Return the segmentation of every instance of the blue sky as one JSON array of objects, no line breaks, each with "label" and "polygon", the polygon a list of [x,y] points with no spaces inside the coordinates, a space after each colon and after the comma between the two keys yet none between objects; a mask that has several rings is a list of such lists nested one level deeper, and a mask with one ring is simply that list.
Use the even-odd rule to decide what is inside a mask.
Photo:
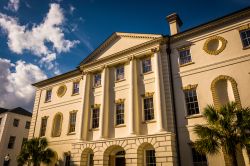
[{"label": "blue sky", "polygon": [[[6,83],[0,86],[0,107],[9,107],[22,106],[31,110],[34,91],[29,84],[73,69],[90,53],[109,36],[114,32],[133,32],[146,33],[169,34],[169,28],[165,18],[169,14],[177,11],[183,22],[182,31],[238,10],[250,6],[250,0],[191,0],[187,1],[183,0],[122,0],[118,1],[110,0],[27,0],[0,0],[0,81]],[[27,87],[19,91],[19,87]],[[32,96],[28,99],[24,99],[28,95]],[[8,99],[13,98],[11,103]],[[30,92],[25,94],[28,90]]]}]

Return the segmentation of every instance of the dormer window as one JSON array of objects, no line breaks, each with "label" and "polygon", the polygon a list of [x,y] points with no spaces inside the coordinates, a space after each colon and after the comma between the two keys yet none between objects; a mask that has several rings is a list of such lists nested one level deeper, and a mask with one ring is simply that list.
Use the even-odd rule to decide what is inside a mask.
[{"label": "dormer window", "polygon": [[101,73],[98,73],[94,75],[94,87],[98,87],[101,86]]},{"label": "dormer window", "polygon": [[192,60],[190,52],[190,48],[182,48],[184,49],[180,49],[179,52],[179,63],[180,65],[184,65],[192,62]]},{"label": "dormer window", "polygon": [[116,80],[119,81],[124,79],[124,66],[118,66],[116,69]]}]

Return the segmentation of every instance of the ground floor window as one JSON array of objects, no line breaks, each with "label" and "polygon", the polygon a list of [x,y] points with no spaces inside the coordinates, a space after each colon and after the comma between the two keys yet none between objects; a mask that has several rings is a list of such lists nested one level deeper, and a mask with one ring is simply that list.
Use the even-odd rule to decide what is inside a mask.
[{"label": "ground floor window", "polygon": [[65,158],[65,166],[70,166],[71,156],[70,155],[66,155]]},{"label": "ground floor window", "polygon": [[207,160],[206,155],[198,153],[195,149],[196,148],[192,148],[192,152],[193,164],[195,166],[205,166],[209,165],[207,164]]},{"label": "ground floor window", "polygon": [[146,150],[145,152],[146,162],[146,166],[156,166],[156,165],[155,150]]},{"label": "ground floor window", "polygon": [[94,166],[94,159],[93,161],[94,154],[89,154],[88,157],[88,166]]}]

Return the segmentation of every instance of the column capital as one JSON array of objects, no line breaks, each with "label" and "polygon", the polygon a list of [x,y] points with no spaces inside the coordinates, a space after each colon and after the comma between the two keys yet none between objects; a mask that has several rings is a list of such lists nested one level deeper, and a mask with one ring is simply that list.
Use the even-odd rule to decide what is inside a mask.
[{"label": "column capital", "polygon": [[153,53],[158,53],[160,50],[158,47],[156,48],[152,48],[151,51]]},{"label": "column capital", "polygon": [[135,59],[135,56],[133,55],[129,57],[128,56],[128,61],[131,61]]}]

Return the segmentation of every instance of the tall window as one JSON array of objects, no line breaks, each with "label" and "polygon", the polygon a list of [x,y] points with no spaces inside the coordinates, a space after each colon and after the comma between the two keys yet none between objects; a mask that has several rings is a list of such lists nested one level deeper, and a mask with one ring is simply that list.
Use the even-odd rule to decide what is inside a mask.
[{"label": "tall window", "polygon": [[143,73],[146,73],[152,71],[151,58],[146,58],[142,60],[142,67]]},{"label": "tall window", "polygon": [[94,108],[92,111],[92,128],[99,128],[99,108]]},{"label": "tall window", "polygon": [[29,140],[27,138],[23,138],[21,148],[24,144],[25,143]]},{"label": "tall window", "polygon": [[243,31],[240,32],[240,34],[243,46],[245,48],[249,46],[250,46],[250,29]]},{"label": "tall window", "polygon": [[25,128],[25,129],[29,129],[30,127],[30,121],[26,121]]},{"label": "tall window", "polygon": [[42,118],[41,123],[40,133],[40,137],[45,136],[47,124],[47,118]]},{"label": "tall window", "polygon": [[144,117],[145,121],[154,119],[154,108],[153,101],[153,97],[146,97],[148,98],[144,98]]},{"label": "tall window", "polygon": [[184,91],[185,95],[186,104],[187,112],[188,115],[199,114],[199,108],[197,96],[196,91],[196,89],[189,89],[191,90],[186,90]]},{"label": "tall window", "polygon": [[117,103],[116,106],[116,125],[124,124],[124,103]]},{"label": "tall window", "polygon": [[99,74],[95,74],[94,77],[94,87],[98,87],[101,86],[101,73],[97,73]]},{"label": "tall window", "polygon": [[61,135],[62,123],[62,115],[63,114],[59,113],[55,115],[53,122],[53,126],[52,135],[53,137],[57,137]]},{"label": "tall window", "polygon": [[186,64],[190,62],[192,62],[191,54],[190,53],[190,49],[188,48],[189,49],[180,50],[179,53],[179,64],[182,65]]},{"label": "tall window", "polygon": [[155,150],[147,150],[145,151],[146,155],[145,153],[146,157],[146,166],[156,166],[156,165]]},{"label": "tall window", "polygon": [[13,149],[14,147],[15,142],[16,138],[15,136],[10,136],[8,145],[8,149]]},{"label": "tall window", "polygon": [[69,128],[69,133],[75,132],[76,118],[76,112],[71,112],[70,115]]},{"label": "tall window", "polygon": [[70,154],[66,154],[68,155],[65,155],[65,166],[70,166],[71,157]]},{"label": "tall window", "polygon": [[45,102],[47,102],[51,101],[52,90],[51,89],[46,91]]},{"label": "tall window", "polygon": [[79,82],[74,82],[73,85],[73,92],[71,93],[75,94],[78,94],[79,92]]},{"label": "tall window", "polygon": [[116,79],[117,81],[125,79],[124,78],[124,66],[120,66],[116,68]]},{"label": "tall window", "polygon": [[19,119],[14,119],[13,124],[14,127],[18,127],[19,125]]},{"label": "tall window", "polygon": [[192,152],[193,164],[195,166],[207,166],[208,164],[207,165],[207,160],[206,155],[198,153],[194,148],[192,148]]},{"label": "tall window", "polygon": [[88,166],[94,166],[94,159],[93,161],[94,154],[93,153],[89,153],[88,156]]}]

